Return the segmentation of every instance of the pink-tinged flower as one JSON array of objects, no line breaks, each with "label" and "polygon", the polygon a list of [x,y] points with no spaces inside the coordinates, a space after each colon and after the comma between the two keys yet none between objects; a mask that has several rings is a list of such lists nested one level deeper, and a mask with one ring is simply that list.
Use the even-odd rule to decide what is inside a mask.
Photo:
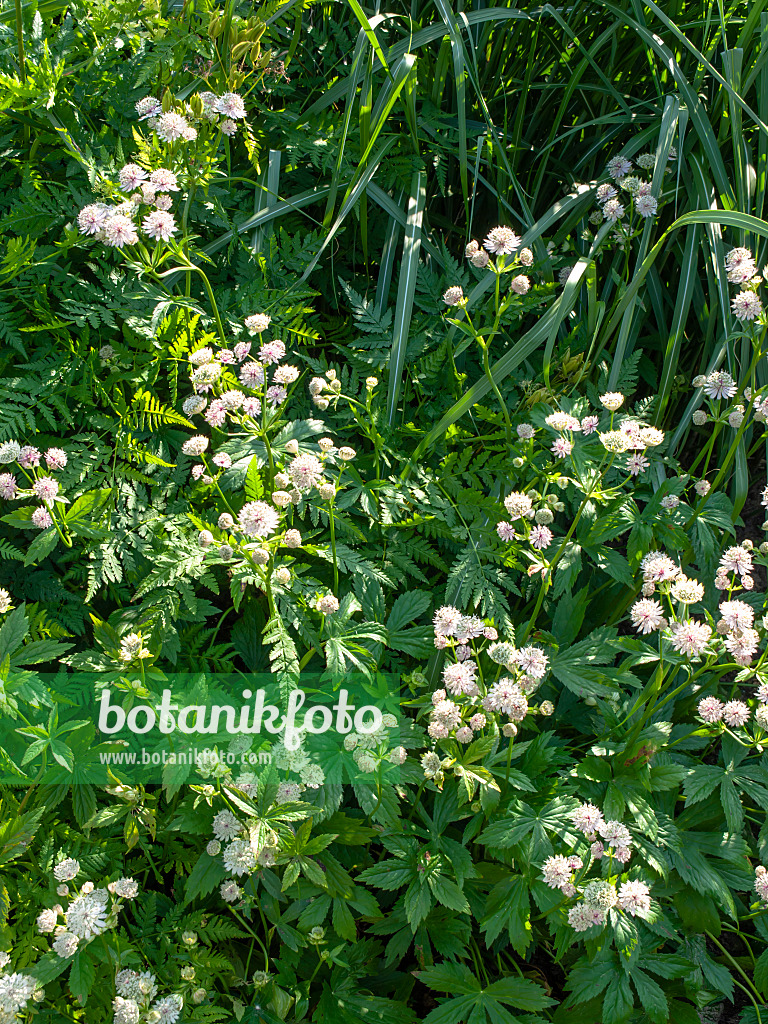
[{"label": "pink-tinged flower", "polygon": [[268,364],[277,363],[285,357],[286,349],[284,343],[278,340],[273,340],[262,345],[259,350],[259,358],[263,364]]},{"label": "pink-tinged flower", "polygon": [[147,174],[145,170],[135,163],[130,163],[123,166],[120,171],[118,177],[121,189],[125,192],[137,189],[147,178]]},{"label": "pink-tinged flower", "polygon": [[473,661],[464,661],[447,665],[443,671],[443,682],[447,691],[453,695],[477,693],[476,677],[477,667]]},{"label": "pink-tinged flower", "polygon": [[221,427],[226,420],[226,408],[223,402],[219,399],[215,399],[210,404],[205,413],[204,417],[209,424],[214,427]]},{"label": "pink-tinged flower", "polygon": [[199,480],[203,475],[205,471],[204,465],[200,464],[196,464],[191,467],[190,474],[194,480]]},{"label": "pink-tinged flower", "polygon": [[605,915],[599,909],[590,907],[585,903],[579,902],[568,910],[568,924],[577,932],[583,932],[594,926],[603,926],[605,923]]},{"label": "pink-tinged flower", "polygon": [[277,511],[269,505],[261,501],[252,501],[243,506],[238,516],[238,522],[240,527],[247,536],[254,537],[265,537],[275,532],[279,524],[279,517]]},{"label": "pink-tinged flower", "polygon": [[159,210],[155,210],[147,215],[142,224],[143,231],[152,239],[157,240],[169,241],[176,232],[176,226],[173,214]]},{"label": "pink-tinged flower", "polygon": [[698,705],[698,715],[708,724],[714,724],[722,719],[724,710],[724,706],[722,702],[714,696],[710,696],[700,701]]},{"label": "pink-tinged flower", "polygon": [[268,328],[272,318],[266,314],[254,314],[245,318],[244,325],[251,335],[260,334]]},{"label": "pink-tinged flower", "polygon": [[32,446],[25,446],[21,448],[17,461],[21,467],[27,469],[39,466],[42,457],[40,451],[36,448]]},{"label": "pink-tinged flower", "polygon": [[726,623],[729,629],[736,630],[751,628],[754,621],[754,611],[749,605],[742,601],[738,600],[723,601],[720,605],[720,612],[722,620]]},{"label": "pink-tinged flower", "polygon": [[529,535],[529,540],[532,546],[538,550],[542,550],[546,548],[552,543],[553,537],[552,531],[547,526],[539,525],[532,528]]},{"label": "pink-tinged flower", "polygon": [[768,873],[763,865],[758,865],[755,869],[755,875],[754,890],[760,899],[764,904],[768,904]]},{"label": "pink-tinged flower", "polygon": [[657,583],[673,581],[680,575],[681,571],[670,557],[660,552],[654,551],[644,556],[641,562],[644,581]]},{"label": "pink-tinged flower", "polygon": [[190,126],[186,119],[180,114],[170,111],[159,115],[154,125],[154,129],[160,139],[167,142],[174,142],[182,139],[186,139]]},{"label": "pink-tinged flower", "polygon": [[129,217],[119,214],[114,214],[106,220],[103,227],[105,244],[120,249],[126,245],[136,244],[139,239],[133,222]]},{"label": "pink-tinged flower", "polygon": [[234,136],[237,132],[238,128],[237,123],[233,120],[228,118],[221,121],[219,127],[222,133],[223,134],[230,137]]},{"label": "pink-tinged flower", "polygon": [[232,463],[231,457],[228,453],[220,452],[213,456],[212,462],[217,466],[223,469],[227,469],[231,467]]},{"label": "pink-tinged flower", "polygon": [[548,857],[542,867],[542,877],[547,886],[553,889],[560,889],[566,884],[570,882],[572,871],[567,858],[560,855]]},{"label": "pink-tinged flower", "polygon": [[723,573],[736,573],[743,577],[745,574],[749,574],[752,569],[752,555],[750,551],[740,546],[732,546],[727,549],[720,558],[720,571]]},{"label": "pink-tinged flower", "polygon": [[434,630],[437,635],[450,636],[454,634],[457,626],[462,617],[460,610],[452,606],[443,606],[436,611],[433,618],[433,622]]},{"label": "pink-tinged flower", "polygon": [[59,491],[59,484],[54,478],[43,476],[34,481],[32,485],[32,489],[36,496],[47,504],[53,503]]},{"label": "pink-tinged flower", "polygon": [[530,424],[525,423],[517,425],[516,431],[519,438],[523,440],[529,440],[533,438],[535,434],[535,428]]},{"label": "pink-tinged flower", "polygon": [[734,727],[742,726],[746,724],[750,718],[751,712],[747,704],[741,701],[733,700],[726,703],[723,709],[723,718],[727,725]]},{"label": "pink-tinged flower", "polygon": [[442,300],[445,304],[451,307],[456,306],[462,303],[464,299],[464,294],[461,286],[451,286],[443,293]]},{"label": "pink-tinged flower", "polygon": [[237,362],[242,363],[248,356],[252,347],[250,342],[238,342],[234,348],[234,354]]},{"label": "pink-tinged flower", "polygon": [[37,507],[31,516],[31,521],[32,525],[39,529],[45,529],[51,526],[53,521],[48,511],[45,507]]},{"label": "pink-tinged flower", "polygon": [[173,201],[169,195],[163,194],[157,196],[154,202],[156,209],[163,211],[167,211],[171,209]]},{"label": "pink-tinged flower", "polygon": [[320,598],[317,602],[317,608],[322,614],[327,615],[334,614],[339,608],[339,601],[334,595],[329,594]]},{"label": "pink-tinged flower", "polygon": [[742,665],[748,665],[757,652],[759,641],[759,634],[752,628],[743,628],[737,632],[729,634],[724,641],[724,645],[738,663]]},{"label": "pink-tinged flower", "polygon": [[225,117],[234,120],[243,119],[246,115],[246,109],[242,98],[238,93],[228,92],[217,98],[212,105],[214,110]]},{"label": "pink-tinged flower", "polygon": [[506,542],[510,542],[515,539],[517,535],[515,530],[511,523],[505,522],[498,522],[496,529],[497,533],[500,539]]},{"label": "pink-tinged flower", "polygon": [[595,833],[599,824],[603,821],[603,815],[599,808],[591,803],[585,803],[570,813],[570,819],[576,829],[580,831],[585,835],[591,835]]},{"label": "pink-tinged flower", "polygon": [[603,206],[603,212],[606,219],[611,222],[615,222],[619,220],[624,216],[625,210],[624,206],[620,203],[618,199],[611,199]]},{"label": "pink-tinged flower", "polygon": [[762,303],[756,293],[748,290],[744,290],[734,297],[732,301],[732,309],[734,314],[738,319],[746,321],[752,321],[759,317],[763,311]]},{"label": "pink-tinged flower", "polygon": [[718,400],[722,398],[731,398],[736,394],[737,388],[736,384],[731,375],[724,371],[715,371],[707,376],[703,389],[705,394],[712,400]]},{"label": "pink-tinged flower", "polygon": [[605,850],[604,844],[599,840],[591,843],[590,851],[593,857],[597,860],[601,859],[604,856]]},{"label": "pink-tinged flower", "polygon": [[571,454],[574,444],[562,436],[555,439],[551,447],[552,452],[556,458],[564,458]]},{"label": "pink-tinged flower", "polygon": [[278,385],[273,385],[267,388],[266,397],[268,404],[274,408],[283,403],[287,397],[287,391],[285,387]]},{"label": "pink-tinged flower", "polygon": [[0,497],[6,500],[14,500],[17,490],[17,483],[14,475],[10,473],[4,473],[0,475]]},{"label": "pink-tinged flower", "polygon": [[653,216],[657,213],[658,205],[656,198],[649,194],[638,194],[635,200],[635,209],[638,214],[645,218]]},{"label": "pink-tinged flower", "polygon": [[634,627],[639,633],[647,634],[665,626],[666,622],[661,606],[658,601],[650,599],[641,599],[636,602],[631,609],[630,616]]},{"label": "pink-tinged flower", "polygon": [[520,722],[525,718],[528,712],[528,702],[526,697],[521,691],[518,685],[508,678],[504,678],[492,685],[482,703],[486,711],[501,712],[507,715],[512,722]]},{"label": "pink-tinged flower", "polygon": [[521,669],[524,673],[537,679],[543,678],[546,673],[548,665],[548,658],[541,649],[533,646],[526,646],[517,653],[517,661]]},{"label": "pink-tinged flower", "polygon": [[242,384],[247,387],[253,389],[260,387],[264,382],[265,375],[263,366],[259,363],[255,362],[242,363],[239,374],[239,378]]},{"label": "pink-tinged flower", "polygon": [[52,447],[47,450],[45,454],[45,458],[48,468],[52,470],[56,470],[65,468],[68,462],[68,457],[66,453],[63,449]]},{"label": "pink-tinged flower", "polygon": [[602,204],[614,198],[618,195],[617,191],[612,185],[605,183],[599,186],[596,191],[596,198],[598,203]]},{"label": "pink-tinged flower", "polygon": [[176,192],[180,190],[177,180],[176,174],[167,169],[161,168],[154,171],[150,174],[150,181],[156,188],[158,192]]},{"label": "pink-tinged flower", "polygon": [[625,157],[618,155],[609,160],[606,168],[609,176],[615,180],[619,180],[628,174],[632,167],[631,161]]},{"label": "pink-tinged flower", "polygon": [[500,226],[491,230],[484,241],[483,246],[489,253],[497,255],[509,255],[513,253],[520,247],[521,241],[520,237],[510,228],[504,226]]},{"label": "pink-tinged flower", "polygon": [[618,906],[632,916],[646,916],[650,910],[650,889],[648,885],[638,880],[630,880],[620,886],[618,897]]},{"label": "pink-tinged flower", "polygon": [[672,634],[670,640],[672,646],[676,651],[692,658],[697,658],[703,653],[712,636],[711,629],[706,623],[688,620],[681,623],[672,623],[671,628]]},{"label": "pink-tinged flower", "polygon": [[227,411],[235,411],[242,406],[245,396],[241,391],[234,389],[229,389],[220,396],[220,400]]},{"label": "pink-tinged flower", "polygon": [[259,399],[254,397],[246,397],[243,402],[242,409],[244,414],[251,417],[258,417],[261,413],[261,403]]},{"label": "pink-tinged flower", "polygon": [[642,454],[633,454],[628,461],[628,469],[631,476],[636,476],[648,469],[650,463]]},{"label": "pink-tinged flower", "polygon": [[135,103],[135,107],[140,121],[155,117],[161,112],[162,108],[161,101],[153,97],[144,97]]},{"label": "pink-tinged flower", "polygon": [[763,683],[758,686],[756,693],[756,699],[762,703],[768,703],[768,683]]},{"label": "pink-tinged flower", "polygon": [[83,208],[78,215],[78,226],[81,233],[87,235],[97,235],[103,228],[107,219],[112,215],[112,208],[102,203],[90,204]]},{"label": "pink-tinged flower", "polygon": [[584,435],[588,435],[595,432],[599,424],[599,417],[595,415],[585,416],[581,421],[581,429]]},{"label": "pink-tinged flower", "polygon": [[533,510],[532,501],[528,495],[520,492],[511,492],[504,500],[504,505],[512,520],[530,516]]}]

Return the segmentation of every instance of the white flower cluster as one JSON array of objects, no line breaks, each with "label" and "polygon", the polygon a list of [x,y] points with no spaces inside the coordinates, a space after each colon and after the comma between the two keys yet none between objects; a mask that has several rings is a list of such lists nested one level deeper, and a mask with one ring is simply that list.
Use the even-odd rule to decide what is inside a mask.
[{"label": "white flower cluster", "polygon": [[[653,194],[652,183],[634,174],[629,174],[633,169],[632,161],[623,156],[617,156],[609,160],[606,169],[609,176],[617,184],[604,183],[596,189],[596,198],[599,209],[590,216],[590,222],[596,226],[606,221],[613,223],[624,232],[628,231],[628,226],[623,223],[627,205],[630,205],[630,217],[633,212],[644,220],[655,216],[658,211],[658,199]],[[642,172],[650,172],[654,169],[656,157],[648,152],[639,156],[636,160],[637,168]],[[619,189],[627,193],[627,200],[620,196]]]},{"label": "white flower cluster", "polygon": [[[580,874],[585,865],[582,857],[574,853],[568,856],[557,855],[547,858],[542,867],[542,878],[549,887],[559,889],[569,898],[579,896],[580,900],[568,910],[568,923],[578,932],[605,925],[610,910],[616,909],[634,916],[646,917],[650,911],[650,887],[640,880],[626,880],[617,891],[614,882],[608,879],[585,879]],[[623,865],[631,859],[631,837],[627,827],[617,821],[606,821],[598,807],[587,802],[571,812],[571,821],[590,843],[590,852],[593,860],[600,860],[607,854],[611,860]]]},{"label": "white flower cluster", "polygon": [[[445,665],[442,676],[443,687],[433,693],[428,734],[434,742],[452,737],[461,744],[467,744],[497,716],[508,719],[501,727],[503,734],[510,737],[516,734],[518,724],[530,713],[528,699],[542,683],[548,669],[548,658],[542,650],[532,645],[518,650],[510,643],[498,640],[498,631],[475,616],[466,616],[453,606],[443,606],[436,612],[433,621],[436,647],[449,653],[453,659]],[[484,653],[497,668],[496,677],[492,683],[484,683],[477,661]],[[511,675],[498,678],[503,667]]]},{"label": "white flower cluster", "polygon": [[39,529],[45,529],[53,525],[56,503],[63,504],[68,501],[61,491],[59,482],[50,474],[66,467],[68,463],[67,453],[62,448],[50,447],[43,456],[40,450],[31,445],[20,445],[16,440],[0,443],[0,465],[17,464],[26,480],[26,485],[20,486],[16,474],[9,472],[0,473],[0,499],[15,500],[19,498],[38,499],[42,503],[31,513],[31,525]]},{"label": "white flower cluster", "polygon": [[24,1013],[24,1019],[29,1019],[28,1014],[34,1008],[26,1006],[31,1000],[35,1003],[42,1002],[45,997],[43,988],[34,978],[19,972],[8,973],[6,969],[10,962],[10,954],[3,952],[0,956],[0,1024],[15,1024],[21,1019],[18,1015]]},{"label": "white flower cluster", "polygon": [[66,909],[60,904],[42,910],[37,919],[37,927],[40,934],[53,934],[52,950],[63,959],[68,959],[94,938],[115,927],[124,899],[135,899],[139,891],[137,882],[131,878],[121,878],[97,889],[91,881],[85,881],[73,892],[66,883],[71,882],[77,877],[81,870],[79,862],[73,858],[64,858],[53,867],[53,877],[60,883],[57,892],[61,897],[68,897],[70,901]]},{"label": "white flower cluster", "polygon": [[[242,822],[228,808],[217,813],[214,817],[212,826],[215,842],[220,845],[215,856],[221,856],[224,867],[230,875],[237,877],[251,874],[260,868],[272,866],[275,862],[278,845],[278,834],[261,822],[254,818]],[[222,884],[220,892],[226,902],[236,902],[242,897],[242,890],[232,878]]]},{"label": "white flower cluster", "polygon": [[344,749],[352,752],[352,757],[361,773],[374,773],[384,761],[399,766],[406,761],[407,751],[401,746],[392,746],[389,731],[398,727],[398,721],[394,715],[385,712],[382,717],[382,724],[380,728],[370,733],[351,732],[344,737]]},{"label": "white flower cluster", "polygon": [[[757,290],[764,281],[758,273],[755,260],[750,250],[743,247],[737,247],[730,250],[725,258],[725,264],[728,281],[742,286],[741,291],[732,299],[732,309],[735,316],[742,321],[755,321],[763,315],[763,307]],[[765,276],[766,267],[762,274]]]},{"label": "white flower cluster", "polygon": [[183,1007],[183,998],[178,992],[158,998],[158,986],[156,976],[148,971],[139,972],[131,969],[122,969],[116,974],[115,985],[117,994],[113,1002],[113,1024],[138,1024],[142,1020],[159,1024],[174,1024],[180,1017]]}]

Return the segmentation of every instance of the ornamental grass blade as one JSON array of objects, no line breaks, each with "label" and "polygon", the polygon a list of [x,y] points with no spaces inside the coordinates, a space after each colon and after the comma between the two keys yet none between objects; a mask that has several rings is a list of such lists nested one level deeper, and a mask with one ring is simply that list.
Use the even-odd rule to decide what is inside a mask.
[{"label": "ornamental grass blade", "polygon": [[[262,213],[274,199],[279,198],[279,184],[281,160],[281,152],[276,150],[269,150],[267,166],[262,175],[254,197],[254,216]],[[260,222],[254,230],[251,241],[251,247],[255,253],[260,252],[263,247],[267,225],[271,222]]]},{"label": "ornamental grass blade", "polygon": [[399,398],[418,271],[423,217],[426,199],[426,174],[422,171],[417,171],[413,175],[409,200],[402,259],[393,329],[392,346],[390,351],[387,403],[387,422],[392,425]]}]

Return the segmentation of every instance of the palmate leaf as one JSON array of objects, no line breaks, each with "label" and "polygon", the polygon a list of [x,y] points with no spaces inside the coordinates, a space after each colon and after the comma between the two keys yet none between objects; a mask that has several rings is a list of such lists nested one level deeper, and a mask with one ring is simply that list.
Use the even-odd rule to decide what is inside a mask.
[{"label": "palmate leaf", "polygon": [[468,968],[461,964],[445,963],[414,973],[419,980],[433,990],[452,994],[436,1009],[431,1011],[424,1019],[424,1024],[457,1024],[471,1019],[472,1024],[479,1024],[488,1019],[494,1024],[512,1023],[516,1018],[506,1009],[506,1005],[530,1013],[552,1006],[556,1001],[550,998],[541,986],[524,978],[506,977],[492,983],[484,988]]}]

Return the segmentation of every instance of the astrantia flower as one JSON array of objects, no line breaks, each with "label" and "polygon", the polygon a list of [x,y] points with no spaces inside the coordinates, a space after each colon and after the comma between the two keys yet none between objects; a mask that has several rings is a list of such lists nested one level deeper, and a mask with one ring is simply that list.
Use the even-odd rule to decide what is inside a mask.
[{"label": "astrantia flower", "polygon": [[755,869],[755,873],[754,890],[760,899],[764,904],[768,904],[768,872],[764,866],[758,865]]},{"label": "astrantia flower", "polygon": [[91,938],[104,932],[107,926],[105,902],[94,893],[86,896],[79,896],[70,904],[65,916],[68,930],[79,938]]},{"label": "astrantia flower", "polygon": [[648,469],[650,465],[649,461],[642,455],[635,453],[629,459],[627,465],[630,475],[636,476]]},{"label": "astrantia flower", "polygon": [[536,679],[541,679],[545,676],[548,665],[548,657],[541,649],[533,646],[526,646],[517,653],[517,661],[520,667],[525,674]]},{"label": "astrantia flower", "polygon": [[461,618],[461,612],[456,608],[452,606],[443,606],[436,611],[433,620],[434,630],[436,634],[448,636],[453,635],[458,624]]},{"label": "astrantia flower", "polygon": [[624,402],[624,395],[617,392],[615,393],[607,393],[599,397],[601,404],[608,410],[612,412],[618,410]]},{"label": "astrantia flower", "polygon": [[242,888],[236,884],[233,880],[229,880],[221,885],[220,892],[222,899],[226,902],[233,903],[240,899],[243,893]]},{"label": "astrantia flower", "polygon": [[317,601],[317,608],[322,614],[327,615],[334,614],[339,608],[339,601],[333,594],[326,594]]},{"label": "astrantia flower", "polygon": [[523,440],[528,440],[534,437],[535,433],[535,428],[530,424],[525,423],[517,425],[516,432],[519,438]]},{"label": "astrantia flower", "polygon": [[262,345],[259,350],[259,358],[263,364],[268,364],[278,363],[285,357],[286,351],[284,343],[278,340],[273,340]]},{"label": "astrantia flower", "polygon": [[239,375],[240,380],[243,385],[249,388],[254,389],[261,386],[264,381],[264,368],[259,362],[247,362],[242,364]]},{"label": "astrantia flower", "polygon": [[683,574],[672,584],[671,593],[674,599],[684,604],[695,604],[703,600],[705,590],[704,585],[697,581],[690,579]]},{"label": "astrantia flower", "polygon": [[444,303],[449,306],[455,306],[461,303],[464,298],[463,290],[461,286],[450,286],[444,293],[442,297]]},{"label": "astrantia flower", "polygon": [[178,994],[174,993],[155,1002],[152,1007],[152,1012],[158,1016],[151,1018],[159,1024],[175,1024],[179,1017],[183,1006],[183,998]]},{"label": "astrantia flower", "polygon": [[38,930],[41,934],[48,934],[54,931],[57,925],[58,915],[56,911],[52,909],[45,909],[38,915],[36,923]]},{"label": "astrantia flower", "polygon": [[512,520],[527,516],[533,511],[532,500],[528,495],[520,492],[511,492],[504,500],[504,504]]},{"label": "astrantia flower", "polygon": [[734,727],[745,725],[750,718],[751,712],[747,704],[741,701],[735,700],[731,700],[724,705],[723,712],[723,719],[727,725]]},{"label": "astrantia flower", "polygon": [[635,200],[635,210],[642,217],[646,218],[656,215],[658,208],[658,202],[656,198],[649,194],[639,194]]},{"label": "astrantia flower", "polygon": [[547,886],[553,889],[560,889],[570,881],[572,872],[567,858],[560,855],[549,857],[544,863],[542,867],[542,877]]},{"label": "astrantia flower", "polygon": [[145,170],[138,165],[133,163],[128,163],[121,168],[118,177],[121,189],[124,191],[132,191],[139,187],[147,178],[147,174]]},{"label": "astrantia flower", "polygon": [[699,657],[704,651],[713,634],[708,624],[691,620],[680,623],[676,622],[671,625],[671,645],[675,650],[692,658]]},{"label": "astrantia flower", "polygon": [[753,278],[756,274],[756,263],[749,248],[737,247],[730,250],[725,258],[725,262],[728,280],[732,283],[745,283]]},{"label": "astrantia flower", "polygon": [[641,560],[641,569],[643,573],[643,577],[646,582],[652,582],[656,583],[674,581],[680,574],[681,570],[670,557],[661,552],[650,552]]},{"label": "astrantia flower", "polygon": [[583,894],[584,902],[590,907],[604,913],[616,905],[618,901],[618,895],[613,884],[606,880],[598,879],[589,882],[585,887]]},{"label": "astrantia flower", "polygon": [[512,524],[504,521],[497,523],[496,530],[500,539],[506,542],[509,542],[515,539],[517,535],[515,530]]},{"label": "astrantia flower", "polygon": [[126,245],[137,244],[138,236],[133,222],[129,217],[119,214],[114,214],[106,219],[103,228],[105,242],[112,247],[121,248]]},{"label": "astrantia flower", "polygon": [[644,447],[655,447],[661,444],[664,440],[664,432],[653,427],[640,427],[636,434]]},{"label": "astrantia flower", "polygon": [[215,837],[221,841],[229,841],[237,837],[242,830],[242,824],[232,812],[228,810],[224,810],[217,813],[213,819],[212,827]]},{"label": "astrantia flower", "polygon": [[599,417],[594,415],[584,417],[581,421],[581,430],[586,435],[593,433],[597,428],[599,424]]},{"label": "astrantia flower", "polygon": [[66,858],[54,866],[53,871],[54,878],[60,882],[64,882],[72,880],[76,877],[80,870],[80,864],[75,858]]},{"label": "astrantia flower", "polygon": [[52,525],[53,520],[48,510],[44,507],[40,507],[35,509],[31,516],[31,521],[32,525],[39,529],[46,529]]},{"label": "astrantia flower", "polygon": [[556,458],[564,458],[571,454],[573,447],[573,443],[565,438],[563,437],[558,437],[553,443],[551,447],[551,451]]},{"label": "astrantia flower", "polygon": [[646,634],[662,627],[665,623],[661,605],[657,601],[650,599],[641,599],[636,602],[631,609],[630,616],[633,624],[637,631]]},{"label": "astrantia flower", "polygon": [[611,199],[603,206],[603,213],[607,221],[614,222],[619,220],[624,216],[625,210],[624,206],[616,199]]},{"label": "astrantia flower", "polygon": [[720,561],[720,569],[725,573],[737,573],[742,577],[746,574],[750,573],[752,569],[752,555],[750,551],[740,546],[731,546],[722,554]]},{"label": "astrantia flower", "polygon": [[600,185],[596,191],[596,196],[598,203],[602,204],[617,196],[617,191],[611,184],[605,183]]},{"label": "astrantia flower", "polygon": [[226,847],[223,856],[224,865],[231,874],[238,875],[248,874],[256,868],[256,859],[250,844],[242,840],[236,839]]},{"label": "astrantia flower", "polygon": [[597,827],[597,831],[602,838],[612,847],[617,849],[623,847],[628,848],[631,844],[631,836],[627,827],[617,820],[601,821]]},{"label": "astrantia flower", "polygon": [[576,418],[565,412],[557,411],[547,416],[545,420],[546,424],[554,430],[559,432],[574,431],[580,431],[581,427],[580,421]]},{"label": "astrantia flower", "polygon": [[276,510],[264,502],[260,501],[253,501],[244,505],[238,515],[238,522],[240,527],[247,536],[254,537],[265,537],[275,532],[279,524],[279,516]]},{"label": "astrantia flower", "polygon": [[711,696],[700,701],[697,708],[699,716],[708,724],[716,723],[722,719],[724,710],[724,706],[722,702],[715,697]]},{"label": "astrantia flower", "polygon": [[319,459],[311,454],[303,454],[293,459],[288,468],[288,473],[297,489],[303,492],[308,491],[319,482],[322,477],[323,466]]},{"label": "astrantia flower", "polygon": [[139,1024],[141,1017],[141,1010],[137,1002],[131,999],[126,999],[118,995],[113,1001],[113,1024]]},{"label": "astrantia flower", "polygon": [[453,695],[466,694],[478,691],[475,680],[477,668],[473,661],[465,661],[460,663],[448,664],[443,671],[443,682],[447,691]]},{"label": "astrantia flower", "polygon": [[650,910],[650,889],[648,885],[638,880],[630,880],[621,885],[618,896],[618,906],[632,916],[646,916]]},{"label": "astrantia flower", "polygon": [[523,295],[527,294],[530,289],[530,279],[525,275],[518,275],[513,278],[511,282],[511,288],[516,294]]},{"label": "astrantia flower", "polygon": [[736,393],[737,389],[736,384],[731,375],[723,371],[715,371],[707,376],[704,388],[704,392],[710,399],[717,400],[723,398],[732,398]]},{"label": "astrantia flower", "polygon": [[570,813],[570,818],[575,828],[586,835],[594,834],[598,826],[603,820],[602,812],[594,804],[588,803],[580,806]]},{"label": "astrantia flower", "polygon": [[231,92],[227,92],[215,100],[212,105],[215,110],[224,117],[235,120],[243,119],[246,115],[246,109],[242,97],[237,93]]},{"label": "astrantia flower", "polygon": [[16,496],[17,486],[15,475],[8,473],[4,473],[0,475],[0,497],[6,500],[11,500]]},{"label": "astrantia flower", "polygon": [[732,299],[732,309],[734,314],[738,319],[749,321],[754,320],[759,317],[763,310],[762,304],[757,294],[748,290],[743,290]]},{"label": "astrantia flower", "polygon": [[518,685],[508,678],[503,678],[498,682],[492,685],[483,701],[483,705],[486,710],[505,713],[514,722],[522,721],[528,713],[528,702]]},{"label": "astrantia flower", "polygon": [[136,102],[135,107],[140,120],[144,120],[151,117],[157,116],[162,110],[162,106],[161,101],[153,97],[145,97]]},{"label": "astrantia flower", "polygon": [[170,111],[159,115],[155,124],[154,128],[159,138],[167,142],[174,142],[186,138],[190,127],[189,122],[180,114]]},{"label": "astrantia flower", "polygon": [[233,136],[237,133],[237,124],[234,120],[227,118],[220,123],[219,128],[224,135]]},{"label": "astrantia flower", "polygon": [[490,253],[497,255],[509,255],[513,253],[520,247],[521,241],[520,237],[511,229],[505,226],[500,226],[491,230],[483,243],[484,248]]},{"label": "astrantia flower", "polygon": [[748,665],[757,652],[759,641],[759,635],[754,629],[746,628],[728,635],[724,641],[724,646],[739,664]]},{"label": "astrantia flower", "polygon": [[168,169],[161,168],[154,171],[150,174],[150,180],[159,192],[175,192],[180,190],[176,175]]},{"label": "astrantia flower", "polygon": [[273,378],[275,384],[285,385],[293,383],[297,380],[300,372],[297,367],[288,365],[280,366],[274,371]]},{"label": "astrantia flower", "polygon": [[47,450],[45,454],[45,460],[50,470],[57,470],[65,468],[68,461],[68,457],[65,451],[59,448],[53,447]]},{"label": "astrantia flower", "polygon": [[206,408],[207,400],[203,395],[192,395],[183,401],[182,410],[185,416],[188,417],[199,414]]},{"label": "astrantia flower", "polygon": [[529,540],[532,546],[538,550],[542,550],[546,548],[552,543],[553,537],[553,533],[548,527],[541,525],[537,525],[531,529],[529,536]]},{"label": "astrantia flower", "polygon": [[271,321],[271,317],[265,314],[254,314],[245,318],[244,325],[251,335],[260,334],[268,328]]},{"label": "astrantia flower", "polygon": [[630,448],[631,443],[631,439],[626,432],[618,430],[614,430],[599,434],[600,440],[606,451],[618,454],[625,452]]},{"label": "astrantia flower", "polygon": [[607,162],[606,171],[615,180],[619,180],[628,174],[632,167],[631,161],[625,157],[621,156],[616,156]]},{"label": "astrantia flower", "polygon": [[723,620],[731,630],[739,630],[752,627],[754,620],[754,611],[749,605],[742,601],[738,600],[723,601],[720,605],[720,613]]},{"label": "astrantia flower", "polygon": [[209,439],[201,435],[198,435],[186,440],[182,446],[182,451],[185,455],[198,456],[202,454],[207,450],[209,443]]},{"label": "astrantia flower", "polygon": [[81,233],[87,235],[96,235],[102,230],[107,219],[112,214],[112,208],[102,203],[90,204],[83,208],[78,215],[78,227]]},{"label": "astrantia flower", "polygon": [[138,894],[139,888],[137,883],[134,879],[123,877],[112,883],[112,891],[117,895],[123,898],[134,899]]},{"label": "astrantia flower", "polygon": [[605,921],[605,916],[603,912],[596,908],[591,907],[585,903],[579,902],[568,910],[568,924],[577,932],[583,932],[596,925],[604,925]]},{"label": "astrantia flower", "polygon": [[151,238],[157,240],[169,241],[176,231],[175,219],[171,213],[155,210],[148,214],[142,224],[143,231]]}]

